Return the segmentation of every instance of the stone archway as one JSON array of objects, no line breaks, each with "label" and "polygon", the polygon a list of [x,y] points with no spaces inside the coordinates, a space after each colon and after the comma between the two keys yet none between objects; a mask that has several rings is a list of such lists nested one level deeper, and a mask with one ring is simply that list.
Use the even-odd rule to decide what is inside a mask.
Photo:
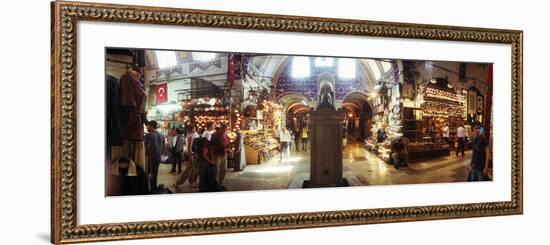
[{"label": "stone archway", "polygon": [[283,109],[283,121],[285,126],[292,129],[300,128],[306,123],[307,119],[307,115],[312,107],[311,102],[307,100],[305,96],[299,93],[292,92],[288,92],[278,96],[277,100],[276,100],[278,104],[282,105]]},{"label": "stone archway", "polygon": [[347,129],[347,133],[352,136],[353,136],[362,141],[367,138],[371,136],[371,119],[373,115],[373,110],[371,105],[368,100],[368,96],[366,92],[362,91],[352,91],[345,96],[342,104],[342,108],[346,111]]}]

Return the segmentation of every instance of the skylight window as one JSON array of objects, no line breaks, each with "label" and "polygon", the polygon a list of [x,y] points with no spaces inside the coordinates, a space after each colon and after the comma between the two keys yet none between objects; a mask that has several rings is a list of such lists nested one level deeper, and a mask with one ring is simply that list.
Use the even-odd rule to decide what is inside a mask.
[{"label": "skylight window", "polygon": [[193,52],[192,54],[193,60],[200,61],[208,61],[214,59],[216,57],[216,53],[198,52]]},{"label": "skylight window", "polygon": [[300,78],[309,77],[310,75],[310,61],[309,57],[302,57],[298,56],[293,58],[292,65],[292,74],[291,74],[293,78]]},{"label": "skylight window", "polygon": [[376,62],[376,61],[368,59],[367,62],[374,76],[374,79],[377,80],[382,76],[382,74]]},{"label": "skylight window", "polygon": [[177,64],[176,56],[174,51],[155,51],[155,53],[158,65],[160,69],[168,67],[176,66]]},{"label": "skylight window", "polygon": [[333,58],[323,57],[317,57],[319,58],[315,58],[315,65],[319,67],[329,67],[334,65],[334,60]]},{"label": "skylight window", "polygon": [[381,62],[384,72],[383,70],[383,74],[384,73],[388,72],[392,67],[392,64],[389,62]]},{"label": "skylight window", "polygon": [[340,78],[351,79],[355,78],[356,76],[356,59],[345,58],[341,58],[339,59],[338,68],[338,75]]}]

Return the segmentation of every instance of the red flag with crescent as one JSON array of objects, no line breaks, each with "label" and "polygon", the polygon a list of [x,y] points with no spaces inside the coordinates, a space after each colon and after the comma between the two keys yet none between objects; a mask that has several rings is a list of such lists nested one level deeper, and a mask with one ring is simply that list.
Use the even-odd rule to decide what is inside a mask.
[{"label": "red flag with crescent", "polygon": [[235,54],[231,53],[228,56],[228,82],[230,86],[232,86],[235,79]]},{"label": "red flag with crescent", "polygon": [[167,83],[162,83],[164,84],[157,84],[155,87],[156,104],[161,104],[166,102],[167,100]]}]

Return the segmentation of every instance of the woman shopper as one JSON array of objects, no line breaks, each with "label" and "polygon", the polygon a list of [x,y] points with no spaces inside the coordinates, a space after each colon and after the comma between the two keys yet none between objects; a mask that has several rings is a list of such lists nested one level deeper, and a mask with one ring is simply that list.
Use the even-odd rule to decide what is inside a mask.
[{"label": "woman shopper", "polygon": [[197,155],[197,160],[199,163],[199,191],[202,192],[213,192],[220,191],[220,187],[217,180],[216,171],[216,165],[214,160],[214,156],[210,142],[204,138],[200,138],[198,147],[200,150],[200,154]]},{"label": "woman shopper", "polygon": [[174,185],[175,188],[183,184],[188,180],[191,186],[192,187],[196,187],[197,178],[198,172],[198,164],[196,159],[196,155],[193,152],[192,147],[193,149],[193,144],[196,139],[200,138],[194,126],[189,126],[187,134],[185,140],[185,146],[184,154],[185,154],[184,158],[187,158],[185,164],[185,168],[179,177]]},{"label": "woman shopper", "polygon": [[308,128],[305,126],[303,126],[301,134],[302,144],[302,150],[305,152],[307,152],[308,134]]},{"label": "woman shopper", "polygon": [[289,155],[288,150],[289,152],[289,148],[288,147],[291,141],[291,137],[289,132],[286,127],[283,127],[281,132],[280,135],[280,159],[281,163],[283,160],[283,156],[286,155],[288,157]]}]

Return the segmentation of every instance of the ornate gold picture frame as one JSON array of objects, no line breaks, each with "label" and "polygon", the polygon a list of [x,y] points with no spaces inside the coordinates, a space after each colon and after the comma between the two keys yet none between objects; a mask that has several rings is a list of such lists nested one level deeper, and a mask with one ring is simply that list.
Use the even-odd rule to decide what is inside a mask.
[{"label": "ornate gold picture frame", "polygon": [[[522,214],[523,210],[523,77],[523,31],[508,30],[371,21],[232,12],[88,3],[56,1],[51,4],[51,143],[51,243],[68,243],[196,235],[209,234],[305,228],[443,219]],[[511,46],[511,106],[511,153],[511,170],[510,201],[438,205],[345,210],[329,210],[318,212],[282,213],[212,218],[183,219],[99,224],[78,224],[77,179],[77,126],[78,99],[77,92],[77,47],[78,31],[77,24],[82,21],[93,22],[114,22],[147,25],[161,25],[255,30],[263,31],[289,32],[376,37],[382,37],[390,39],[424,39],[428,40],[506,44]]]}]

